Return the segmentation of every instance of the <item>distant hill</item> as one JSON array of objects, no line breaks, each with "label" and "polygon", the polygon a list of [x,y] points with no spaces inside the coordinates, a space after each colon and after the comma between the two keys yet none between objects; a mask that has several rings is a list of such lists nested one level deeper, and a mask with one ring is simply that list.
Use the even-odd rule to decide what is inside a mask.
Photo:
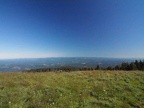
[{"label": "distant hill", "polygon": [[115,58],[106,58],[90,57],[53,57],[51,58],[39,58],[33,59],[35,58],[29,59],[10,59],[0,60],[0,72],[18,72],[26,70],[41,68],[54,68],[67,66],[78,67],[96,67],[94,66],[98,65],[101,67],[105,67],[103,68],[110,66],[114,67],[115,66],[118,64],[121,64],[123,62],[133,62],[135,59]]}]

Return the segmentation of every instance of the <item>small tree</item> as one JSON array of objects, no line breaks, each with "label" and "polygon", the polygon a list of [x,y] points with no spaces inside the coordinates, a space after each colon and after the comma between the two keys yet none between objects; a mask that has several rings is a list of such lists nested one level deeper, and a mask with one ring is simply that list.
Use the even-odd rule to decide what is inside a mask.
[{"label": "small tree", "polygon": [[120,68],[120,65],[116,65],[114,69],[116,70],[120,70],[121,66]]},{"label": "small tree", "polygon": [[135,63],[133,62],[131,63],[130,64],[130,70],[137,70],[137,67]]},{"label": "small tree", "polygon": [[108,65],[107,70],[113,70],[113,69],[110,65],[109,67]]},{"label": "small tree", "polygon": [[98,64],[95,69],[95,70],[99,70],[100,68],[100,66]]},{"label": "small tree", "polygon": [[138,70],[140,70],[140,65],[138,61],[136,59],[135,62],[134,62]]},{"label": "small tree", "polygon": [[121,69],[124,70],[129,70],[129,66],[128,62],[123,62],[121,65]]}]

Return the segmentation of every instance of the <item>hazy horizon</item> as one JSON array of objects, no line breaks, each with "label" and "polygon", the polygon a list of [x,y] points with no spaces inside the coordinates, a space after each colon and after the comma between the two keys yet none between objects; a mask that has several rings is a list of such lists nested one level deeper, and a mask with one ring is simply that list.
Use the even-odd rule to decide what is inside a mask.
[{"label": "hazy horizon", "polygon": [[17,72],[26,71],[31,69],[46,68],[56,68],[68,66],[73,67],[96,67],[98,64],[101,67],[105,68],[109,66],[116,67],[114,66],[119,65],[124,62],[131,63],[129,62],[134,62],[136,60],[140,61],[144,61],[144,59],[125,58],[112,58],[94,57],[50,57],[48,58],[30,58],[8,59],[0,59],[0,72]]},{"label": "hazy horizon", "polygon": [[144,5],[143,7],[144,1],[142,0],[94,0],[71,0],[67,1],[51,0],[41,0],[43,1],[35,0],[1,0],[0,3],[0,59],[30,58],[36,58],[59,57],[95,57],[118,58],[144,58]]},{"label": "hazy horizon", "polygon": [[43,59],[56,58],[54,59],[59,58],[97,58],[110,59],[127,59],[140,60],[144,60],[144,57],[90,57],[86,56],[88,57],[84,56],[78,57],[79,56],[75,57],[69,56],[65,57],[61,56],[62,57],[25,57],[17,58],[19,57],[11,58],[0,58],[0,60],[13,60],[26,59]]}]

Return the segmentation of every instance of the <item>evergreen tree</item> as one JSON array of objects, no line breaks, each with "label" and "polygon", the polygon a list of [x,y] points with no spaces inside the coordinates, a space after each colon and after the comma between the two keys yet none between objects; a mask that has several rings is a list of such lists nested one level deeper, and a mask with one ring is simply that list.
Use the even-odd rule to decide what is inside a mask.
[{"label": "evergreen tree", "polygon": [[140,70],[140,66],[138,61],[136,60],[135,59],[135,64],[138,70]]},{"label": "evergreen tree", "polygon": [[144,63],[140,60],[139,64],[140,70],[142,70],[143,64]]},{"label": "evergreen tree", "polygon": [[129,66],[128,62],[123,62],[121,65],[121,70],[129,70]]},{"label": "evergreen tree", "polygon": [[130,64],[130,70],[137,70],[137,67],[135,63],[133,62],[131,63]]},{"label": "evergreen tree", "polygon": [[144,60],[142,63],[142,69],[144,72]]},{"label": "evergreen tree", "polygon": [[108,65],[107,70],[113,70],[113,69],[110,65],[109,67]]},{"label": "evergreen tree", "polygon": [[116,65],[114,69],[116,70],[120,70],[121,66],[120,65]]},{"label": "evergreen tree", "polygon": [[95,69],[95,70],[99,70],[100,68],[100,66],[98,64]]}]

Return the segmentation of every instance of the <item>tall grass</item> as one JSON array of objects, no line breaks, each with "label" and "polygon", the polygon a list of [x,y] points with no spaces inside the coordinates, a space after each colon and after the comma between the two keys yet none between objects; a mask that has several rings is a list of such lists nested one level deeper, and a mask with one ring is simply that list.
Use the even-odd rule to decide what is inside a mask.
[{"label": "tall grass", "polygon": [[72,72],[68,73],[66,72],[62,72],[56,73],[52,72],[44,73],[0,73],[0,108],[129,108],[133,107],[142,108],[144,107],[144,72],[138,71],[126,72],[128,71],[102,71],[94,71]]}]

